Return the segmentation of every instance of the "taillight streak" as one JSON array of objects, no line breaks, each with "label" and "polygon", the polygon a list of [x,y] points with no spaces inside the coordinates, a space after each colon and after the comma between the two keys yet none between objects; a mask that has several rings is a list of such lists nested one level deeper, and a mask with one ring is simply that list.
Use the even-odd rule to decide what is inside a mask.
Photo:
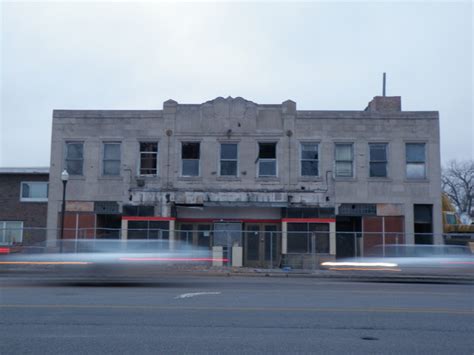
[{"label": "taillight streak", "polygon": [[202,261],[207,261],[214,262],[212,261],[221,262],[227,262],[230,260],[226,258],[183,258],[161,257],[145,257],[141,258],[135,257],[136,258],[128,257],[122,257],[124,258],[119,258],[120,261],[193,261],[197,262]]}]

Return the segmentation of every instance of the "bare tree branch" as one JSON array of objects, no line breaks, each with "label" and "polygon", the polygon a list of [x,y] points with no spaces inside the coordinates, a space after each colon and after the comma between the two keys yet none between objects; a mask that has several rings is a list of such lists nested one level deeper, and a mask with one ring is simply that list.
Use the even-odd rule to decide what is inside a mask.
[{"label": "bare tree branch", "polygon": [[470,214],[472,210],[474,202],[474,160],[459,162],[455,160],[449,162],[447,167],[443,168],[442,175],[442,191],[447,194],[454,204],[459,213],[465,213]]}]

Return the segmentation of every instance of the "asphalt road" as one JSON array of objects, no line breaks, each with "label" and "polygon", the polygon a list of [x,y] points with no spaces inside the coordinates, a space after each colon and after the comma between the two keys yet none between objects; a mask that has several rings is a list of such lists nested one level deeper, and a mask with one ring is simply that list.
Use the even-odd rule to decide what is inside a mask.
[{"label": "asphalt road", "polygon": [[168,276],[153,284],[100,284],[26,283],[8,279],[0,279],[0,354],[136,354],[215,353],[236,354],[259,353],[382,354],[474,354],[474,285],[452,284],[370,283],[305,278]]}]

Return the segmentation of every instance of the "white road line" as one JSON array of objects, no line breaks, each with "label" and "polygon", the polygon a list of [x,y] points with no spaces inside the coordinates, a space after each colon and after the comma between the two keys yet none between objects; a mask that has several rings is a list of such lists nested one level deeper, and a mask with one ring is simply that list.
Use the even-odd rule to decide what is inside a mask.
[{"label": "white road line", "polygon": [[196,292],[194,293],[188,293],[182,294],[180,295],[175,297],[175,299],[180,299],[189,298],[197,296],[206,295],[217,295],[222,293],[220,292]]}]

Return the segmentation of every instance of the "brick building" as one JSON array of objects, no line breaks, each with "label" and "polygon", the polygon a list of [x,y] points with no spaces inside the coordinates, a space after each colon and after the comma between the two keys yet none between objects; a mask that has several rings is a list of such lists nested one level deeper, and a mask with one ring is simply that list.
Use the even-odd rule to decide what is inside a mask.
[{"label": "brick building", "polygon": [[59,226],[62,188],[60,174],[66,168],[70,175],[66,218],[67,238],[87,237],[132,239],[137,238],[158,238],[186,241],[198,246],[212,247],[229,244],[243,247],[243,265],[263,266],[290,260],[304,263],[304,255],[313,252],[328,258],[361,254],[377,243],[442,243],[441,212],[439,114],[434,111],[402,111],[400,97],[375,97],[363,111],[341,111],[297,110],[295,102],[289,100],[279,104],[259,104],[240,98],[219,98],[200,104],[180,104],[172,100],[164,102],[162,110],[54,110],[53,118],[50,195],[48,212],[49,240],[54,242],[58,235],[52,230]]},{"label": "brick building", "polygon": [[49,168],[0,168],[0,245],[7,245],[17,244],[22,245],[40,245],[45,242],[46,237],[48,190]]}]

